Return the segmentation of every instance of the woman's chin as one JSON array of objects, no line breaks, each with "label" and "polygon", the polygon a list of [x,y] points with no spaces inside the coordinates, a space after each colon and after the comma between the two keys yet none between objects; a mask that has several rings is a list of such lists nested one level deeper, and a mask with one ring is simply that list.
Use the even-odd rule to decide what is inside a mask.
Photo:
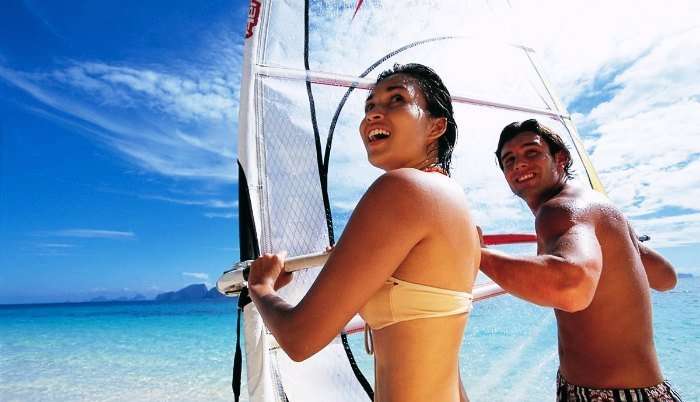
[{"label": "woman's chin", "polygon": [[379,158],[371,157],[373,156],[368,154],[368,162],[373,166],[379,169],[383,170],[387,170],[384,163],[381,162],[384,162],[378,159]]}]

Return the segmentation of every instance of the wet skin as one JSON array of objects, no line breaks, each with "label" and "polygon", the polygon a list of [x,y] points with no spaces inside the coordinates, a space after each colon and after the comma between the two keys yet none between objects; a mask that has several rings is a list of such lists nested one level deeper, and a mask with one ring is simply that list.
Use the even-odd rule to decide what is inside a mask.
[{"label": "wet skin", "polygon": [[[369,162],[386,171],[370,188],[361,199],[323,269],[309,291],[296,306],[291,306],[276,294],[275,289],[289,282],[291,276],[282,274],[284,256],[266,254],[254,262],[248,280],[251,297],[268,328],[288,355],[297,362],[306,359],[327,345],[380,288],[390,275],[411,282],[470,293],[478,270],[480,254],[478,235],[470,214],[466,198],[459,184],[444,175],[416,170],[435,162],[432,152],[435,142],[445,130],[445,118],[432,118],[425,110],[425,98],[416,83],[402,75],[395,75],[381,82],[368,98],[365,118],[360,125],[360,135],[367,150]],[[400,401],[405,402],[432,400],[450,402],[466,400],[460,385],[458,355],[468,316],[461,315],[405,321],[374,331],[375,369],[375,401],[386,402]],[[380,131],[380,137],[371,139]]]},{"label": "wet skin", "polygon": [[554,307],[557,321],[561,373],[570,383],[591,388],[635,388],[655,385],[663,381],[653,341],[650,287],[661,290],[673,288],[676,279],[674,269],[662,256],[641,244],[623,215],[605,196],[595,191],[578,187],[567,181],[564,171],[566,156],[562,153],[552,156],[547,145],[539,135],[525,131],[505,144],[501,153],[505,177],[514,193],[526,202],[534,214],[538,243],[536,257],[517,257],[483,248],[481,269],[510,293],[540,305]]}]

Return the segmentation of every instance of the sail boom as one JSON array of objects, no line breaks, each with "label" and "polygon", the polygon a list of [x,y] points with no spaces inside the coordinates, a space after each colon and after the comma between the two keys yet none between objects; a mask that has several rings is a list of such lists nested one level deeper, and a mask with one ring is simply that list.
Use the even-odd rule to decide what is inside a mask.
[{"label": "sail boom", "polygon": [[[305,81],[310,82],[315,84],[349,88],[356,88],[370,90],[374,85],[374,79],[370,79],[326,72],[258,65],[255,70],[257,75],[266,77]],[[560,113],[556,111],[545,109],[505,103],[492,100],[478,98],[460,95],[452,95],[452,102],[488,107],[505,110],[522,112],[561,119],[570,119],[570,115]]]}]

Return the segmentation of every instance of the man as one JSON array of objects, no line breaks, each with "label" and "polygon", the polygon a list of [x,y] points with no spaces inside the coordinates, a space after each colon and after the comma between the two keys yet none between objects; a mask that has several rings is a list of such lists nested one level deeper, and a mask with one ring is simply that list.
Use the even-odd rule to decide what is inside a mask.
[{"label": "man", "polygon": [[641,244],[624,216],[604,195],[590,189],[579,187],[570,182],[571,157],[560,136],[533,119],[508,125],[502,131],[496,153],[499,164],[512,191],[526,202],[534,215],[538,243],[536,257],[512,256],[482,247],[481,269],[509,293],[539,305],[553,307],[557,318],[560,367],[557,380],[557,401],[681,401],[679,397],[663,379],[653,341],[652,319],[649,287],[662,291],[672,289],[676,283],[675,269],[661,255]]}]

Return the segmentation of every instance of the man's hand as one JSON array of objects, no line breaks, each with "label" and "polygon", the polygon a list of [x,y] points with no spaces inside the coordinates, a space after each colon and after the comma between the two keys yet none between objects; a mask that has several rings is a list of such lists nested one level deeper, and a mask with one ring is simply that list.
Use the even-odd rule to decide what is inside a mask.
[{"label": "man's hand", "polygon": [[484,241],[483,232],[480,226],[477,225],[476,228],[479,236],[480,246],[481,247],[483,248],[487,246],[486,245]]}]

